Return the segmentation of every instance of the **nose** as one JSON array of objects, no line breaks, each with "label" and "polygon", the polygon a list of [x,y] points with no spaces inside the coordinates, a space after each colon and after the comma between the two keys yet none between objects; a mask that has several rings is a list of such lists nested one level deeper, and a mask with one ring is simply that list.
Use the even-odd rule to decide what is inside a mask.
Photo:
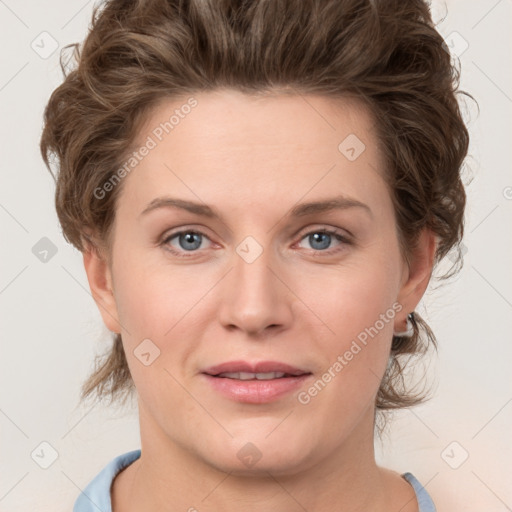
[{"label": "nose", "polygon": [[222,299],[219,315],[221,323],[226,329],[233,330],[237,329],[251,336],[260,337],[283,330],[290,326],[293,319],[292,305],[294,297],[288,286],[286,277],[276,259],[272,258],[269,250],[264,250],[254,261],[246,260],[237,253],[233,255],[234,267],[223,280]]}]

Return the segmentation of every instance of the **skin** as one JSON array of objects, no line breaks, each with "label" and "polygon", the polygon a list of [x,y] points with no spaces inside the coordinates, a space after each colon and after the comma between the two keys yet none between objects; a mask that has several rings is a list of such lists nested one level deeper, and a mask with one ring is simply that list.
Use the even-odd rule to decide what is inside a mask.
[{"label": "skin", "polygon": [[[369,111],[352,101],[284,94],[257,98],[227,89],[193,95],[199,103],[124,179],[117,205],[110,264],[94,248],[84,252],[84,263],[92,293],[108,329],[121,333],[129,367],[137,389],[142,455],[115,478],[112,491],[113,511],[235,511],[418,511],[413,489],[398,473],[379,467],[374,460],[374,400],[388,360],[393,330],[405,330],[406,315],[415,309],[429,283],[435,250],[435,234],[424,229],[408,266],[400,254],[393,208]],[[311,371],[314,377],[301,388],[307,390],[350,346],[353,340],[396,303],[402,308],[307,406],[297,402],[297,391],[269,404],[237,403],[215,392],[199,373],[208,366],[230,360],[277,360]],[[291,219],[287,214],[296,204],[327,199],[339,193],[359,201],[371,208],[353,207]],[[163,195],[207,204],[221,212],[222,222],[175,208],[161,208],[140,216],[150,202]],[[136,142],[141,143],[186,100],[164,100],[151,113]],[[350,134],[355,134],[367,147],[355,161],[349,161],[337,147]],[[150,338],[161,354],[147,367],[133,353],[142,340]],[[261,255],[249,264],[235,249],[249,235],[264,249]],[[170,236],[181,228],[204,232],[199,249],[186,250],[186,240]],[[308,235],[322,228],[335,229],[350,239],[350,244],[328,236],[326,249]],[[262,458],[250,468],[236,455],[249,441],[256,446]],[[186,256],[172,255],[169,247]]]}]

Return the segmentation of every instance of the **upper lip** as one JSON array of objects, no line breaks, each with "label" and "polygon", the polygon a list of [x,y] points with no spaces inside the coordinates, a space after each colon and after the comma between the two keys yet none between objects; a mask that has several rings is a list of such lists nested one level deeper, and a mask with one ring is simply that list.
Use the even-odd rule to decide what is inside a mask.
[{"label": "upper lip", "polygon": [[212,376],[224,373],[236,373],[240,372],[255,373],[281,372],[287,374],[298,375],[308,374],[312,372],[281,362],[275,361],[259,361],[250,363],[245,361],[230,361],[206,368],[203,372]]}]

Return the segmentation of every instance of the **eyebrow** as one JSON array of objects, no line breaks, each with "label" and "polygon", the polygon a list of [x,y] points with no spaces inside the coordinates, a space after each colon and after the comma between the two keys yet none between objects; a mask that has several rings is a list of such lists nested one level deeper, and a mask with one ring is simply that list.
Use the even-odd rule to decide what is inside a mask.
[{"label": "eyebrow", "polygon": [[[323,213],[335,210],[344,210],[350,208],[359,208],[367,213],[373,218],[373,213],[369,206],[356,199],[344,196],[338,196],[318,201],[304,203],[294,206],[289,215],[291,217],[301,217],[318,213]],[[141,213],[140,216],[145,215],[152,211],[162,208],[178,208],[200,216],[219,220],[223,222],[222,216],[213,208],[203,203],[199,203],[181,199],[169,197],[159,197],[151,201]]]}]

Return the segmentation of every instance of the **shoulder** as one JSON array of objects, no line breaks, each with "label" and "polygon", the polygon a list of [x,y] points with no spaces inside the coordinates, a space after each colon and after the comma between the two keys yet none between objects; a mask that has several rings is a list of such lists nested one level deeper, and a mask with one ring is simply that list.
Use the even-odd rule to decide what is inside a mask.
[{"label": "shoulder", "polygon": [[109,462],[90,482],[80,494],[74,505],[73,512],[97,512],[98,509],[104,512],[111,512],[111,498],[110,491],[112,483],[116,475],[126,467],[140,457],[141,450],[137,449],[118,456]]},{"label": "shoulder", "polygon": [[413,474],[406,472],[401,475],[404,479],[408,481],[413,488],[415,492],[417,499],[419,508],[419,512],[436,512],[435,506],[430,496],[423,485],[415,478]]}]

